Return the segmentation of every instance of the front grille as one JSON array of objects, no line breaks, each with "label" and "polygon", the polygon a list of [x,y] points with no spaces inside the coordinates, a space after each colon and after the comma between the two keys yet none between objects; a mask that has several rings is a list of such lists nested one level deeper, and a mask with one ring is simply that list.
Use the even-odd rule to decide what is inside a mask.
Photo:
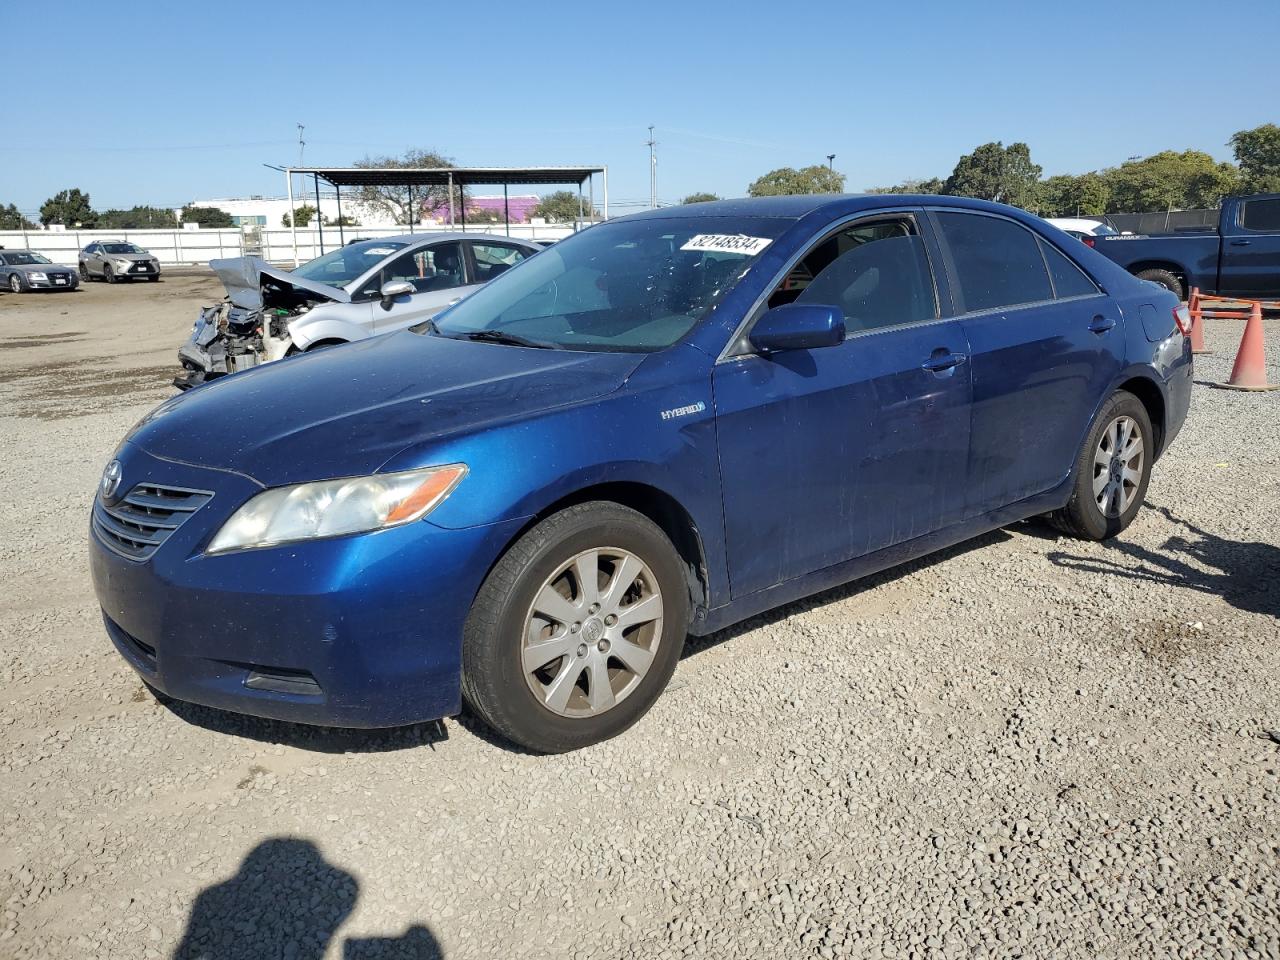
[{"label": "front grille", "polygon": [[129,273],[140,274],[146,274],[151,272],[151,265],[147,262],[135,262],[133,266],[129,269]]},{"label": "front grille", "polygon": [[51,284],[60,280],[66,283],[70,283],[72,274],[68,272],[47,272],[47,276]]},{"label": "front grille", "polygon": [[161,544],[197,510],[212,498],[212,492],[151,484],[141,484],[134,487],[124,499],[110,506],[97,499],[93,511],[93,528],[104,545],[123,557],[140,562],[149,558]]}]

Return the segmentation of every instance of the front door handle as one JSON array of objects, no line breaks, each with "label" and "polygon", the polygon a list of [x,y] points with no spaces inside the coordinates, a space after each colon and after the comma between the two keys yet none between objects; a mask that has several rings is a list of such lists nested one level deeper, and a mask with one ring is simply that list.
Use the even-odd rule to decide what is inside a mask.
[{"label": "front door handle", "polygon": [[1251,244],[1251,241],[1246,239],[1238,239],[1230,241],[1230,245],[1235,246],[1247,246]]},{"label": "front door handle", "polygon": [[965,354],[946,352],[936,352],[922,364],[922,369],[935,373],[939,373],[953,368],[963,363],[967,358]]},{"label": "front door handle", "polygon": [[1116,320],[1112,318],[1096,315],[1089,325],[1089,330],[1097,334],[1102,334],[1110,330],[1116,326]]},{"label": "front door handle", "polygon": [[460,297],[457,297],[447,302],[449,307],[460,302],[464,298]]}]

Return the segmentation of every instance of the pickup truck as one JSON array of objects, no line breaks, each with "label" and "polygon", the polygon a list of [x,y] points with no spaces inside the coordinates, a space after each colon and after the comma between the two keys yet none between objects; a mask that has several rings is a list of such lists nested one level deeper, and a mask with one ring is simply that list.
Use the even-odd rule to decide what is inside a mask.
[{"label": "pickup truck", "polygon": [[1194,286],[1203,292],[1247,298],[1262,298],[1280,295],[1280,193],[1224,198],[1217,230],[1155,235],[1118,235],[1086,237],[1083,241],[1139,278],[1155,282],[1185,299]]}]

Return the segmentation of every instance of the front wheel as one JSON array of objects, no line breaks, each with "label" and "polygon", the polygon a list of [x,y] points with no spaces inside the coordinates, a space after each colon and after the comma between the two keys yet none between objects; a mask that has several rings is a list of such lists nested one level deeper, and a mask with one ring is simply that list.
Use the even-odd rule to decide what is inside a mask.
[{"label": "front wheel", "polygon": [[507,739],[538,752],[555,753],[578,749],[619,735],[643,716],[665,688],[683,649],[689,614],[689,592],[683,562],[662,530],[642,514],[612,502],[591,502],[567,508],[536,525],[509,549],[488,575],[474,602],[463,633],[463,694],[470,708]]},{"label": "front wheel", "polygon": [[1103,540],[1117,535],[1130,525],[1142,504],[1148,486],[1154,449],[1152,427],[1146,409],[1137,397],[1125,391],[1117,391],[1103,406],[1092,427],[1077,460],[1071,499],[1064,508],[1050,515],[1049,520],[1062,531],[1084,539]]},{"label": "front wheel", "polygon": [[80,262],[78,271],[81,281],[87,283],[91,278],[87,267],[84,262]]},{"label": "front wheel", "polygon": [[10,274],[8,283],[10,290],[14,293],[19,293],[23,292],[24,287],[19,275],[15,273],[16,274]]},{"label": "front wheel", "polygon": [[104,268],[103,278],[106,283],[115,283],[117,279],[112,267],[108,264]]}]

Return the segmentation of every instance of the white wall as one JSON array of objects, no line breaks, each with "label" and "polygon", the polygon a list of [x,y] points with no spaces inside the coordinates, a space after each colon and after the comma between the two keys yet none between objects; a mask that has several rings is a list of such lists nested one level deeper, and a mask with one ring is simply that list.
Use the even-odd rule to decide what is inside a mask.
[{"label": "white wall", "polygon": [[[271,262],[292,266],[296,260],[292,230],[269,226],[257,232],[238,228],[183,230],[130,230],[0,231],[0,246],[9,249],[29,249],[43,254],[55,262],[76,266],[79,250],[96,240],[127,240],[151,251],[163,265],[185,265],[206,264],[208,260],[254,253]],[[392,236],[408,233],[405,227],[346,227],[340,233],[338,227],[325,227],[323,231],[323,251],[329,251],[338,246],[342,237],[346,240]],[[527,239],[559,239],[574,232],[573,225],[511,224],[509,236]],[[296,262],[305,262],[322,254],[321,231],[310,227],[297,229]],[[468,231],[504,236],[507,230],[502,224],[468,225]],[[447,226],[420,226],[413,229],[414,234],[432,234],[455,232]]]}]

